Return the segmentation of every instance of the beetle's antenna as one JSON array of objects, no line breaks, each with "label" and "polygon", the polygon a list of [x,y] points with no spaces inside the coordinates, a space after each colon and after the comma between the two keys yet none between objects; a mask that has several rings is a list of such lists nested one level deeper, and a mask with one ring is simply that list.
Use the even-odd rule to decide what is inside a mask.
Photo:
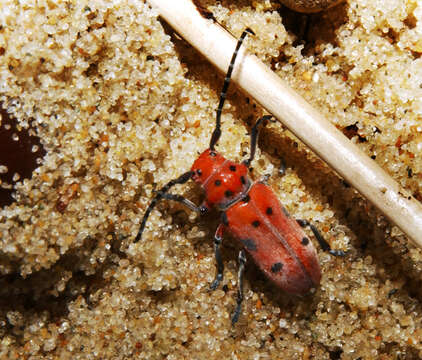
[{"label": "beetle's antenna", "polygon": [[188,171],[177,178],[172,180],[169,182],[157,192],[157,195],[153,199],[147,209],[142,220],[139,230],[136,237],[134,241],[135,243],[140,240],[146,224],[146,222],[151,212],[154,208],[159,200],[166,199],[178,201],[184,204],[193,210],[198,211],[196,206],[188,200],[183,198],[182,196],[170,194],[166,193],[170,190],[170,188],[177,184],[183,184],[192,178],[193,171]]},{"label": "beetle's antenna", "polygon": [[221,133],[221,115],[228,89],[236,58],[243,41],[248,33],[255,35],[255,34],[250,28],[246,28],[243,32],[238,41],[234,52],[226,75],[221,93],[216,115],[216,126],[212,134],[210,145],[210,150],[214,150],[215,145],[218,141],[220,137]]}]

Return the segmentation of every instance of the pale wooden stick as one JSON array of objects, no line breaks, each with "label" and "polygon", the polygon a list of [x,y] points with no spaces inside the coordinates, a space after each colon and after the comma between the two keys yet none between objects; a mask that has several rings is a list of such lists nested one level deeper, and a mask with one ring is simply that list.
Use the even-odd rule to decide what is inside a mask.
[{"label": "pale wooden stick", "polygon": [[[422,205],[403,189],[382,169],[313,108],[273,72],[254,56],[247,54],[241,48],[232,78],[239,86],[278,119],[363,195],[374,204],[394,223],[401,228],[416,245],[422,247]],[[202,17],[190,0],[147,0],[171,26],[187,41],[203,54],[211,62],[224,73],[226,72],[237,40],[219,25]]]}]

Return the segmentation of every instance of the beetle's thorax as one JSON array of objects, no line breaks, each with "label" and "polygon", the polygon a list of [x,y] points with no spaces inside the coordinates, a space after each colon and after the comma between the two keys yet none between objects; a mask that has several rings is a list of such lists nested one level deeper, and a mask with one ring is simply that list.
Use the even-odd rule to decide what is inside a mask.
[{"label": "beetle's thorax", "polygon": [[235,203],[247,193],[250,187],[250,181],[247,175],[249,170],[245,164],[239,164],[225,158],[217,152],[208,149],[203,152],[193,164],[191,169],[194,173],[193,180],[202,186],[206,193],[207,203],[211,206],[216,206],[219,210],[223,210]]}]

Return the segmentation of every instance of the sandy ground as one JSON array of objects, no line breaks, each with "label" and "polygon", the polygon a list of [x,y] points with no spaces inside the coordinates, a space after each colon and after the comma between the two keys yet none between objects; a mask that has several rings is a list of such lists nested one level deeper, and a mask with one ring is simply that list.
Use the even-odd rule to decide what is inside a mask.
[{"label": "sandy ground", "polygon": [[[212,238],[218,222],[217,213],[201,219],[178,203],[161,202],[151,215],[141,243],[133,243],[141,218],[156,189],[188,170],[199,152],[208,147],[223,77],[157,17],[157,13],[142,1],[3,1],[0,10],[0,101],[22,131],[31,127],[46,152],[31,177],[16,182],[15,202],[0,209],[0,357],[6,359],[363,359],[416,359],[422,357],[421,253],[371,205],[279,124],[270,124],[262,133],[251,176],[255,179],[271,173],[270,185],[292,215],[313,221],[333,248],[348,250],[346,258],[334,258],[317,248],[323,275],[319,289],[305,297],[292,297],[273,286],[250,261],[245,275],[245,299],[239,323],[232,327],[229,318],[235,306],[237,282],[237,241],[226,236],[223,253],[225,268],[223,286],[211,293],[207,290],[216,273]],[[322,113],[417,199],[422,200],[422,20],[422,4],[417,1],[352,0],[307,19],[281,6],[277,1],[200,1],[220,23],[237,36],[248,26],[257,33],[244,43],[249,52],[256,54]],[[264,111],[232,86],[223,114],[223,134],[217,151],[239,162],[249,150],[249,128]],[[198,187],[188,183],[174,190],[199,204],[203,195]],[[287,168],[284,177],[280,172],[283,162]]]}]

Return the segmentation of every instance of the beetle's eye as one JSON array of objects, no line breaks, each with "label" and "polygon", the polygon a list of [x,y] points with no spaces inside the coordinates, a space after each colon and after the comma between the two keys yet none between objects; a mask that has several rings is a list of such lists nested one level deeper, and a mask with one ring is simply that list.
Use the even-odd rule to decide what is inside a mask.
[{"label": "beetle's eye", "polygon": [[196,172],[199,177],[200,175],[201,177],[202,173],[201,169],[197,169]]}]

